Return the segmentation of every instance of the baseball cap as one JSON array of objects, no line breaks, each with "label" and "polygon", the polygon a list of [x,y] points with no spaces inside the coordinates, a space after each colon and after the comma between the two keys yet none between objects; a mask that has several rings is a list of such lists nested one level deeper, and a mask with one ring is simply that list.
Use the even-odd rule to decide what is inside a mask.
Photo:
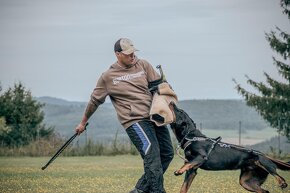
[{"label": "baseball cap", "polygon": [[122,52],[124,54],[128,55],[136,51],[138,51],[134,46],[132,41],[130,39],[124,38],[119,39],[115,44],[114,47],[114,51],[117,52]]}]

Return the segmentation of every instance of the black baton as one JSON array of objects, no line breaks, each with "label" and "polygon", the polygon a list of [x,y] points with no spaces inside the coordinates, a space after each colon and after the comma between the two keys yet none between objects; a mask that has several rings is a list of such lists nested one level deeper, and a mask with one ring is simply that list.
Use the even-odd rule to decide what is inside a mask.
[{"label": "black baton", "polygon": [[[66,141],[66,142],[54,155],[47,163],[46,165],[41,168],[43,170],[47,168],[50,163],[52,163],[61,153],[75,138],[78,134],[79,133],[75,133],[71,138]],[[86,131],[86,128],[88,124],[89,123],[86,123],[84,131],[85,129]]]}]

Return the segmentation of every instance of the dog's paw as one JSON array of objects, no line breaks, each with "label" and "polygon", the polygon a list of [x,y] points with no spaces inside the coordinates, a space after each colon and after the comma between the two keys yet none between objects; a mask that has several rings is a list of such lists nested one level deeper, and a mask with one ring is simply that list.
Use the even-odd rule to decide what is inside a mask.
[{"label": "dog's paw", "polygon": [[288,186],[286,182],[282,182],[279,186],[282,188],[280,189],[284,189]]},{"label": "dog's paw", "polygon": [[179,170],[178,170],[174,172],[174,175],[177,176],[182,175],[184,173]]}]

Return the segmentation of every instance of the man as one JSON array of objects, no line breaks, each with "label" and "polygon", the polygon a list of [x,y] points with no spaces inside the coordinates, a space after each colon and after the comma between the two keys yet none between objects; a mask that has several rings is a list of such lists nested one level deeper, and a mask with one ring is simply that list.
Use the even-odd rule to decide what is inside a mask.
[{"label": "man", "polygon": [[168,167],[174,155],[169,132],[166,126],[158,127],[149,120],[149,113],[152,100],[152,95],[148,89],[148,83],[160,78],[160,76],[147,61],[139,59],[135,56],[136,49],[131,40],[125,38],[121,38],[114,44],[114,49],[117,60],[107,71],[103,73],[99,79],[95,88],[92,93],[84,114],[80,123],[75,129],[78,134],[82,133],[88,120],[100,105],[104,102],[106,97],[109,96],[115,108],[120,122],[125,129],[130,139],[139,152],[143,160],[144,166],[144,173],[137,183],[134,190],[130,193],[146,192],[144,193],[165,193],[163,185],[163,174]]}]

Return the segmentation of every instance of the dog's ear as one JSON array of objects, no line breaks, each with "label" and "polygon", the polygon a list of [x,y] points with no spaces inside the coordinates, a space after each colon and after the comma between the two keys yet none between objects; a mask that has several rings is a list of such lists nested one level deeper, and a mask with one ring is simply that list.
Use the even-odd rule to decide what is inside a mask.
[{"label": "dog's ear", "polygon": [[182,134],[185,135],[186,135],[188,131],[187,130],[187,126],[186,122],[182,122],[180,126],[180,127],[182,130]]}]

